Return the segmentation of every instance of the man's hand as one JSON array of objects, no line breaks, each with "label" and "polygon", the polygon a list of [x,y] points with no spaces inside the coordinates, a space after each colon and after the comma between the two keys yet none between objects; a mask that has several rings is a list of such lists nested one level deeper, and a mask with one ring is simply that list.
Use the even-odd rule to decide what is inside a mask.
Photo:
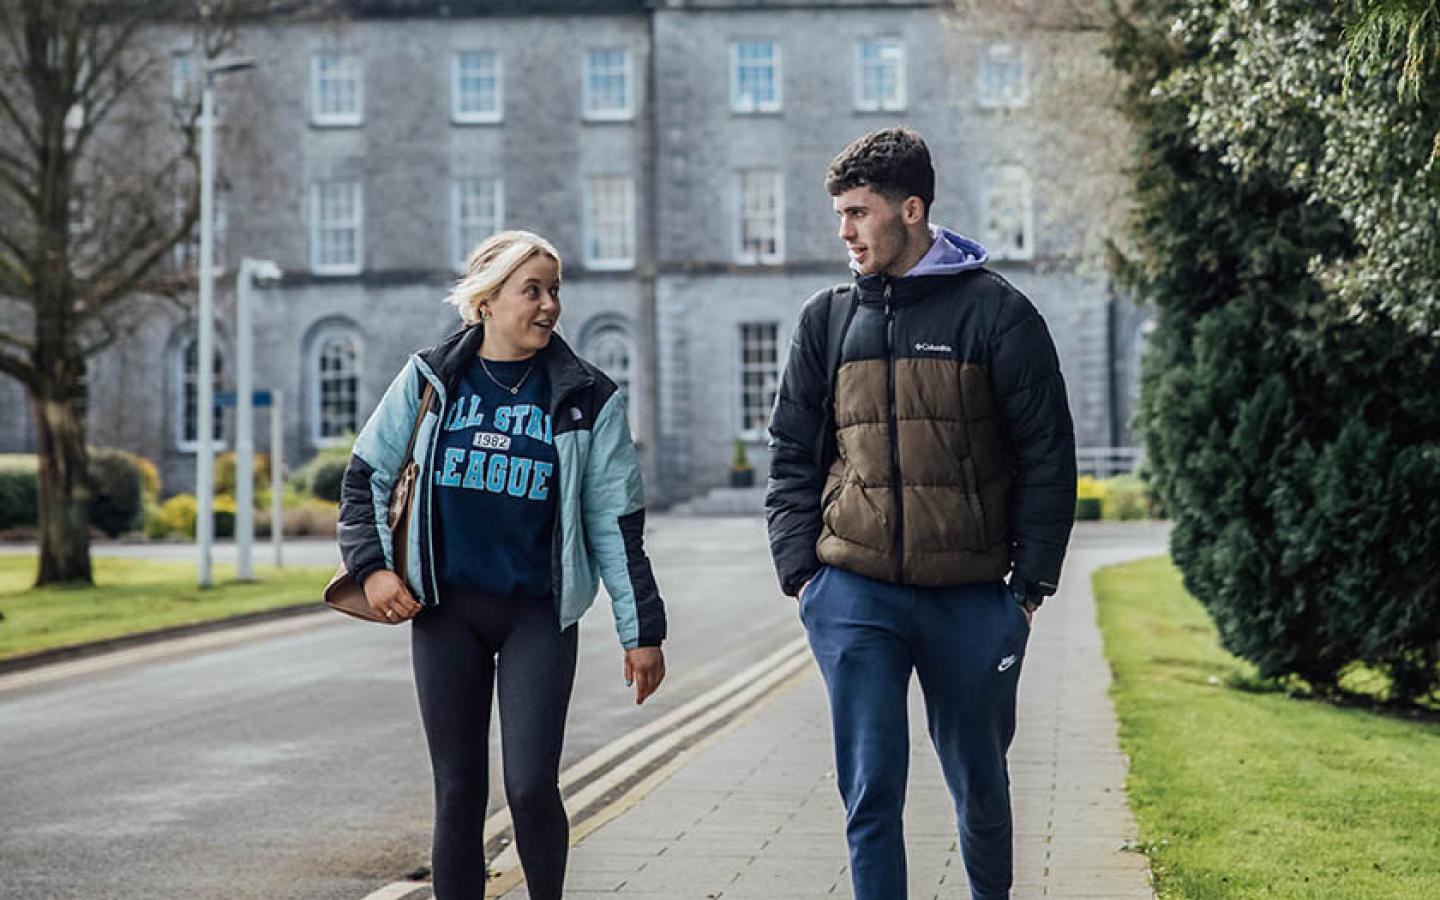
[{"label": "man's hand", "polygon": [[367,577],[363,587],[366,599],[372,610],[383,617],[387,621],[395,624],[412,618],[422,610],[423,606],[415,600],[399,576],[391,570],[379,570]]},{"label": "man's hand", "polygon": [[665,676],[665,664],[662,650],[658,647],[640,647],[625,651],[624,669],[626,686],[634,685],[636,694],[636,704],[640,705],[657,690]]}]

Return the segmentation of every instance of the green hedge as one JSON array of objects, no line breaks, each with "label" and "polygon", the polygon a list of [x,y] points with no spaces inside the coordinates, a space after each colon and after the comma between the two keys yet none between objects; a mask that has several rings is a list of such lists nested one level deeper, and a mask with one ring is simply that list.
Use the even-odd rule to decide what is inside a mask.
[{"label": "green hedge", "polygon": [[[115,448],[91,447],[88,452],[88,471],[92,493],[88,509],[88,518],[91,525],[113,538],[141,527],[146,501],[152,502],[159,489],[159,479],[154,466],[146,459]],[[38,524],[38,461],[34,455],[13,454],[0,457],[0,529],[34,527]]]},{"label": "green hedge", "polygon": [[34,457],[24,457],[17,455],[0,456],[0,529],[23,527],[32,527],[36,524],[37,494],[38,488]]}]

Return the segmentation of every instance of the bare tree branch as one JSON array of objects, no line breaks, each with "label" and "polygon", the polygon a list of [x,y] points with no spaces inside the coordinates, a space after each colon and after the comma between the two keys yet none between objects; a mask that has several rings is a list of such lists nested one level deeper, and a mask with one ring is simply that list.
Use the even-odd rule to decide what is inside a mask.
[{"label": "bare tree branch", "polygon": [[33,352],[35,348],[33,343],[23,340],[0,330],[0,343],[14,348],[28,355]]},{"label": "bare tree branch", "polygon": [[28,362],[5,352],[0,352],[0,372],[9,375],[28,386],[35,384],[37,374],[33,366]]},{"label": "bare tree branch", "polygon": [[30,125],[12,99],[12,93],[8,88],[0,91],[0,110],[10,122],[14,130],[30,150],[37,156],[40,144],[38,137],[31,129]]},{"label": "bare tree branch", "polygon": [[34,259],[32,250],[23,246],[10,234],[4,231],[0,231],[0,246],[16,258],[9,261],[16,267],[24,266],[23,270],[33,270]]},{"label": "bare tree branch", "polygon": [[39,197],[32,185],[35,180],[32,169],[20,158],[0,148],[0,181],[32,210],[39,210]]},{"label": "bare tree branch", "polygon": [[[110,45],[100,50],[98,32],[91,32],[90,64],[76,90],[77,100],[84,110],[84,122],[73,139],[72,152],[79,154],[90,136],[103,121],[117,102],[128,95],[132,88],[153,70],[153,60],[148,60],[127,74],[118,71],[122,60],[142,22],[142,16],[136,15],[122,26]],[[101,79],[113,71],[117,72],[108,92],[102,90]]]},{"label": "bare tree branch", "polygon": [[[98,282],[81,300],[83,310],[88,313],[101,313],[110,305],[134,292],[177,242],[175,235],[184,236],[188,230],[178,229],[160,236],[151,222],[151,227],[138,231],[127,247],[113,256],[110,261],[100,266],[99,271],[108,272],[119,270],[119,274],[105,282]],[[129,259],[137,253],[141,253],[138,259]]]},{"label": "bare tree branch", "polygon": [[[33,286],[33,273],[25,267],[9,253],[0,253],[0,270],[11,284],[16,292],[26,291]],[[8,244],[8,238],[0,234],[0,240],[7,242],[7,249],[11,249]]]},{"label": "bare tree branch", "polygon": [[98,329],[101,333],[100,337],[90,342],[81,341],[80,348],[81,354],[86,357],[96,354],[113,345],[121,335],[122,331],[113,320],[103,317],[97,317],[89,321],[92,328]]}]

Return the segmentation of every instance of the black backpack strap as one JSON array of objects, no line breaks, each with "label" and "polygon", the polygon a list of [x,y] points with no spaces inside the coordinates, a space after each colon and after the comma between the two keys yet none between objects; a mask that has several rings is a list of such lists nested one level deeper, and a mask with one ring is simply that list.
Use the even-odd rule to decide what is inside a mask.
[{"label": "black backpack strap", "polygon": [[831,291],[827,324],[826,361],[826,392],[824,404],[824,423],[821,430],[818,456],[821,470],[827,469],[836,452],[834,398],[845,337],[858,305],[858,292],[853,285],[839,285]]},{"label": "black backpack strap", "polygon": [[844,339],[857,306],[858,294],[853,285],[839,285],[831,291],[828,322],[827,345],[827,397],[833,398],[834,389],[843,348]]}]

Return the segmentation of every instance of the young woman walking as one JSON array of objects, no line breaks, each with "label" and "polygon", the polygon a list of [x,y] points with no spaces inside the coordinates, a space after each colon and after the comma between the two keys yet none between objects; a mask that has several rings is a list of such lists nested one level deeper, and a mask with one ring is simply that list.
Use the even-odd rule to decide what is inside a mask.
[{"label": "young woman walking", "polygon": [[[568,850],[568,822],[557,785],[563,733],[575,673],[578,621],[594,599],[601,578],[611,596],[627,678],[640,704],[658,687],[666,672],[660,645],[667,630],[663,604],[642,546],[644,514],[641,478],[622,395],[605,373],[576,355],[554,331],[560,316],[561,261],[553,245],[528,231],[495,234],[471,253],[465,274],[447,301],[457,306],[465,326],[439,344],[411,355],[359,434],[343,482],[339,530],[342,557],[374,610],[397,622],[411,619],[413,667],[437,794],[432,874],[437,900],[483,899],[486,879],[482,829],[488,800],[488,740],[493,688],[498,684],[505,791],[514,824],[516,846],[533,900],[560,900]],[[386,507],[428,384],[433,390],[413,447],[419,473],[412,501],[404,572],[395,571]]]}]

